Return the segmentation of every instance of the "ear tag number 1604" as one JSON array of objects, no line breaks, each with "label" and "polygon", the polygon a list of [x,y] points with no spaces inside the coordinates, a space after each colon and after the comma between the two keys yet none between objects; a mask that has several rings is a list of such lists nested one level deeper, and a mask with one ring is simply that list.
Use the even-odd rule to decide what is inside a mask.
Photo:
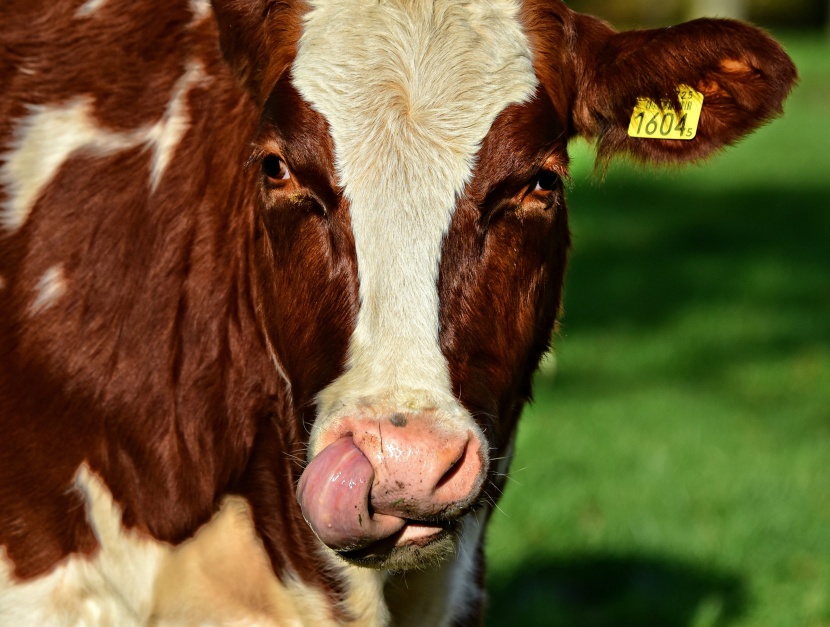
[{"label": "ear tag number 1604", "polygon": [[664,101],[659,105],[649,98],[639,98],[633,112],[628,131],[628,136],[649,139],[669,139],[692,140],[696,135],[704,97],[701,93],[686,85],[681,85],[678,89],[678,94],[681,107],[681,111],[675,111],[676,103]]}]

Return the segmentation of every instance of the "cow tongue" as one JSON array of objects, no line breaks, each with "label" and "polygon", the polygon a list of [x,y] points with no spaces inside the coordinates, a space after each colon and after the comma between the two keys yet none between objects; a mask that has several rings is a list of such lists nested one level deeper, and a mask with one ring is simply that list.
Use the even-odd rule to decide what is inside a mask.
[{"label": "cow tongue", "polygon": [[390,536],[400,530],[407,521],[398,517],[369,512],[369,493],[375,473],[369,461],[355,445],[351,437],[344,437],[328,446],[315,457],[303,472],[298,485],[297,498],[305,519],[321,541],[332,549],[344,551],[358,549]]}]

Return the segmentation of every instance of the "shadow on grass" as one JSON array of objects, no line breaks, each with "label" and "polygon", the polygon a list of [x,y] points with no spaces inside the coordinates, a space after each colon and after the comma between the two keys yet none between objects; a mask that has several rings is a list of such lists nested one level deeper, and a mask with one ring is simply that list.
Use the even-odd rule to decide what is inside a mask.
[{"label": "shadow on grass", "polygon": [[584,555],[525,565],[510,577],[492,576],[488,582],[490,600],[487,626],[492,627],[513,626],[534,627],[719,627],[728,625],[742,614],[745,604],[745,589],[741,580],[732,574],[709,570],[701,566],[660,557],[591,555]]},{"label": "shadow on grass", "polygon": [[617,180],[602,187],[580,186],[569,195],[574,233],[574,253],[567,286],[566,324],[580,327],[618,325],[633,327],[651,326],[673,316],[687,306],[703,302],[736,299],[760,305],[778,304],[815,311],[817,307],[830,305],[830,247],[827,242],[830,231],[830,185],[811,189],[750,188],[723,192],[689,188],[673,188],[665,183]]},{"label": "shadow on grass", "polygon": [[[580,186],[570,194],[574,250],[566,288],[562,336],[572,332],[588,338],[593,333],[621,332],[630,337],[647,335],[683,320],[687,313],[695,310],[696,338],[712,338],[694,345],[678,346],[675,361],[654,374],[659,377],[697,374],[713,379],[733,363],[762,357],[780,358],[830,343],[830,185],[788,190],[751,188],[725,191],[680,186],[673,188],[663,183],[616,179],[602,187]],[[581,372],[565,370],[560,374],[588,380]],[[556,340],[557,346],[567,342],[567,336]]]}]

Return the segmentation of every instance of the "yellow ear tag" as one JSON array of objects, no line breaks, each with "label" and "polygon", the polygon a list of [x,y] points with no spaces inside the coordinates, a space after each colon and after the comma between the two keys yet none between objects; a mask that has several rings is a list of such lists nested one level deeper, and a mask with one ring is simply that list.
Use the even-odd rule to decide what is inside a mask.
[{"label": "yellow ear tag", "polygon": [[686,85],[682,85],[677,88],[682,111],[678,114],[675,110],[676,103],[664,101],[660,107],[653,100],[645,98],[639,98],[633,112],[628,131],[628,136],[649,139],[668,139],[691,140],[696,136],[704,98],[703,94]]}]

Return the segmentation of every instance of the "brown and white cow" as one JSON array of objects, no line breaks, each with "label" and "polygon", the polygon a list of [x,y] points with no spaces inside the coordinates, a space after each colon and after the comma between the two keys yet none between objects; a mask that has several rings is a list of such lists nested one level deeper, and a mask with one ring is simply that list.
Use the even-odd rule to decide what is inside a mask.
[{"label": "brown and white cow", "polygon": [[[670,28],[620,33],[553,0],[149,0],[5,0],[0,7],[0,540],[0,625],[386,625],[467,625],[482,621],[483,530],[509,464],[515,426],[558,312],[569,239],[562,181],[568,173],[567,142],[576,135],[596,139],[601,160],[620,152],[656,164],[704,158],[778,114],[797,74],[789,58],[769,36],[751,26],[727,20],[699,20]],[[632,138],[626,132],[638,98],[675,102],[679,86],[692,86],[705,96],[697,136],[692,140]]]}]

